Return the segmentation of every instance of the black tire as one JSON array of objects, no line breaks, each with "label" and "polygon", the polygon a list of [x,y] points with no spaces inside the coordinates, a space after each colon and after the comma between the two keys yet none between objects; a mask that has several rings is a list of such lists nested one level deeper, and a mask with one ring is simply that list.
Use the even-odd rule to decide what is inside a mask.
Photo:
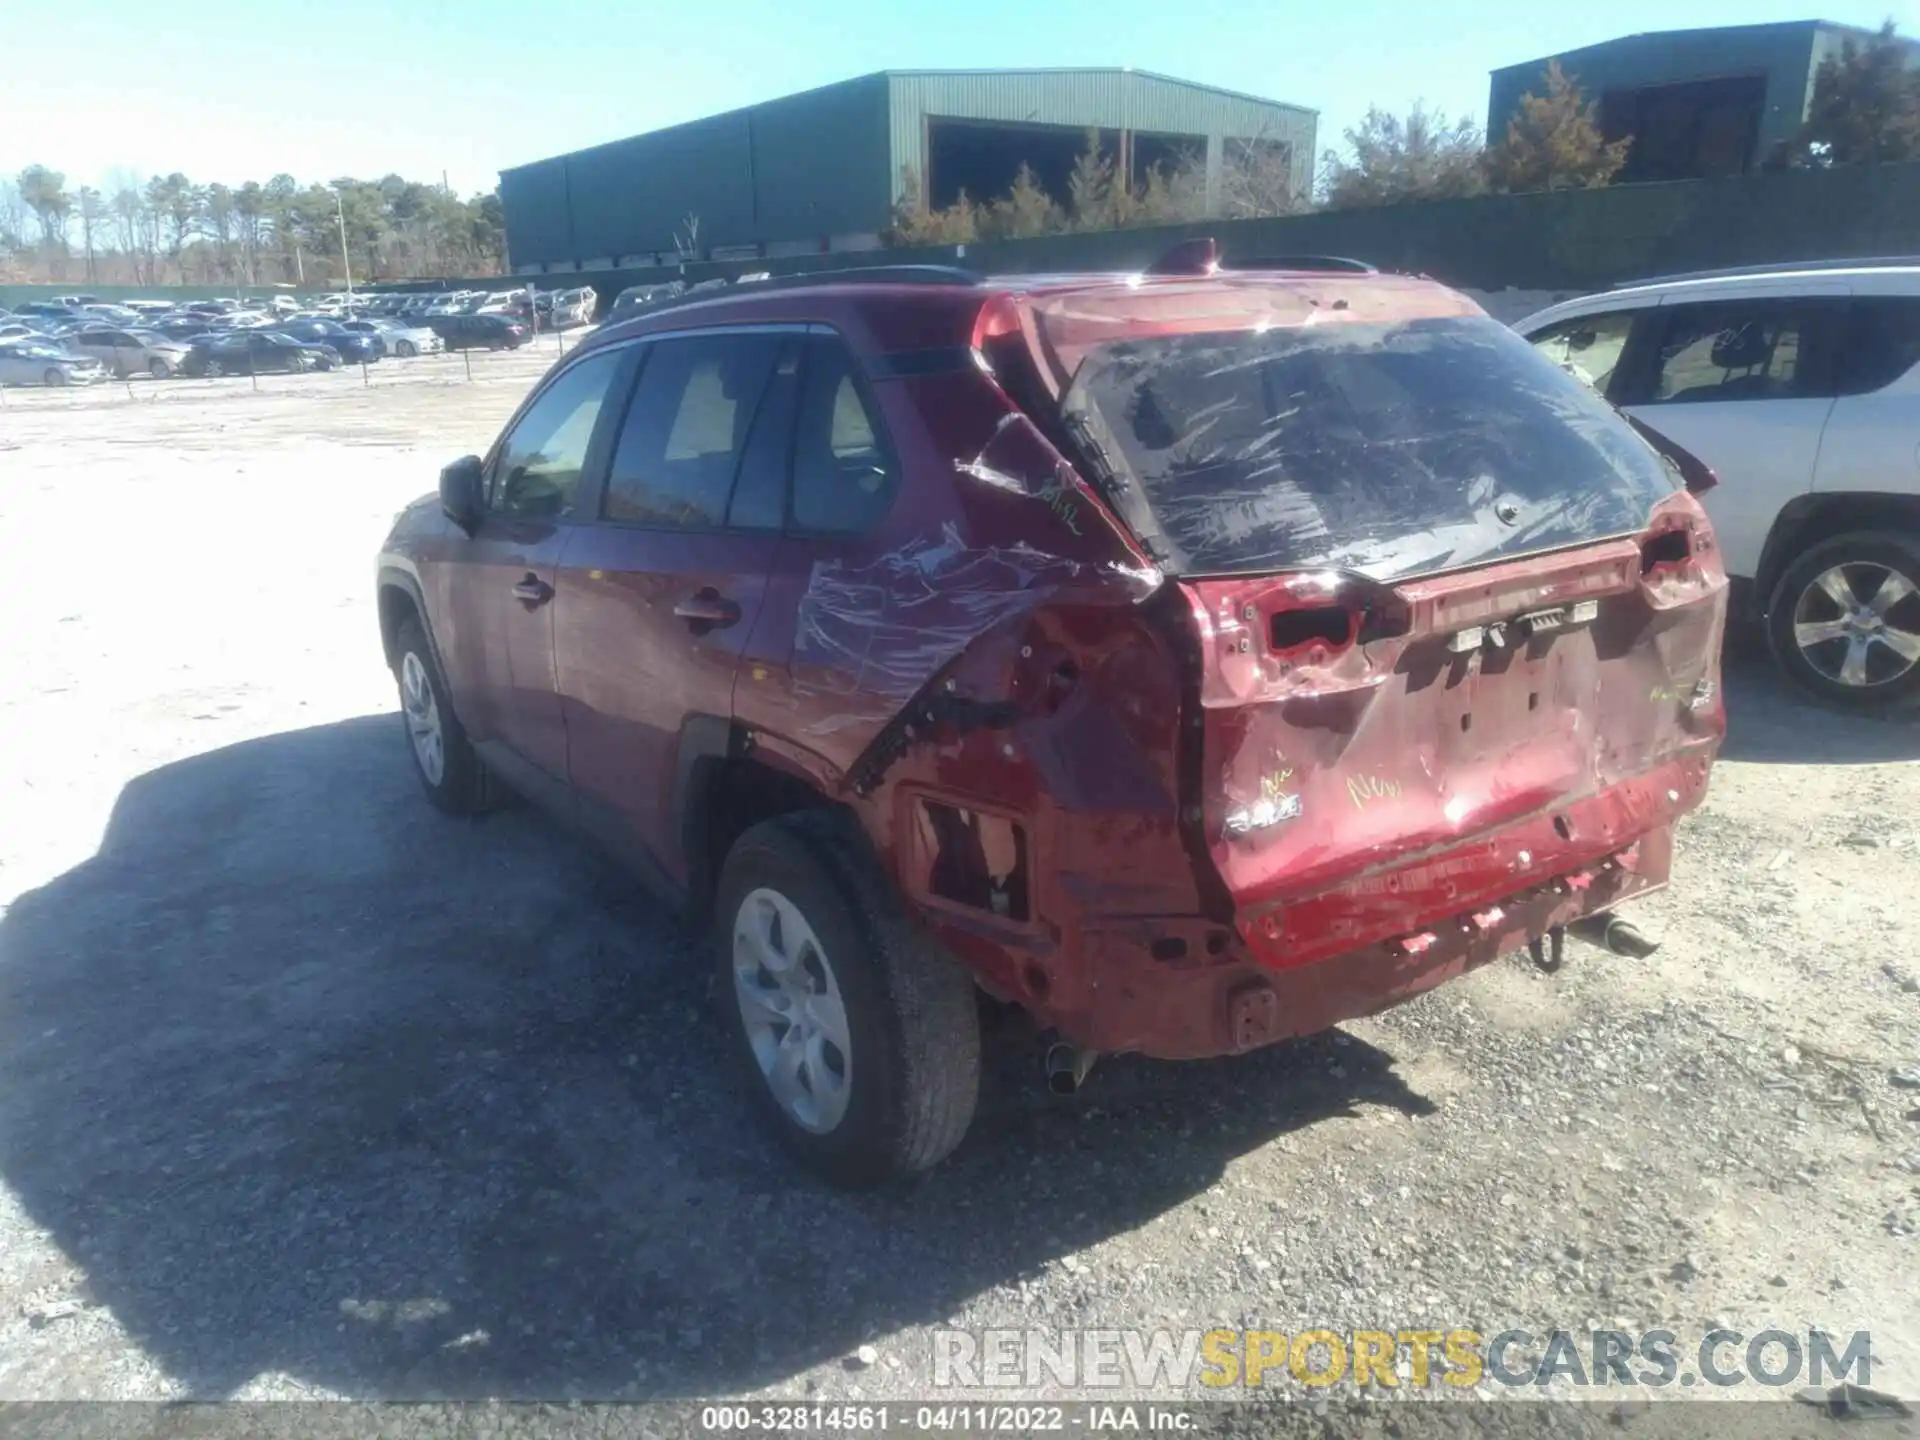
[{"label": "black tire", "polygon": [[[1897,531],[1847,533],[1816,543],[1795,559],[1775,586],[1766,611],[1768,639],[1776,660],[1787,675],[1805,690],[1829,703],[1858,711],[1879,711],[1911,704],[1920,693],[1920,538]],[[1886,583],[1903,590],[1897,599],[1881,601]],[[1845,632],[1823,640],[1807,639],[1826,630]],[[1827,587],[1838,584],[1843,594],[1837,597]],[[1916,653],[1912,661],[1900,653],[1902,648]]]},{"label": "black tire", "polygon": [[221,378],[225,372],[222,362],[215,360],[207,360],[203,367],[203,374],[209,378]]},{"label": "black tire", "polygon": [[48,387],[60,387],[69,384],[68,377],[65,372],[57,367],[49,367],[43,375],[43,384]]},{"label": "black tire", "polygon": [[[448,692],[433,649],[417,616],[407,618],[397,630],[393,668],[401,702],[401,722],[416,775],[430,801],[441,811],[454,816],[475,816],[497,807],[499,792],[497,782],[478,757],[448,698]],[[414,742],[414,715],[410,713],[407,677],[409,657],[417,660],[431,694],[440,729],[442,760],[439,776],[431,775]]]},{"label": "black tire", "polygon": [[[856,826],[839,812],[820,809],[759,824],[740,837],[727,857],[718,889],[715,935],[719,999],[738,1060],[761,1113],[783,1145],[809,1167],[836,1185],[865,1188],[932,1168],[961,1142],[977,1106],[980,1071],[980,1036],[974,986],[967,971],[904,916]],[[759,891],[775,891],[797,909],[824,948],[844,1007],[850,1054],[843,1062],[849,1078],[844,1114],[825,1133],[804,1127],[777,1098],[753,1050],[736,992],[733,937],[745,902]]]},{"label": "black tire", "polygon": [[413,358],[418,352],[413,342],[405,340],[399,340],[395,348],[395,355],[399,358]]},{"label": "black tire", "polygon": [[171,367],[165,359],[155,358],[148,365],[148,372],[155,380],[168,378],[172,373]]}]

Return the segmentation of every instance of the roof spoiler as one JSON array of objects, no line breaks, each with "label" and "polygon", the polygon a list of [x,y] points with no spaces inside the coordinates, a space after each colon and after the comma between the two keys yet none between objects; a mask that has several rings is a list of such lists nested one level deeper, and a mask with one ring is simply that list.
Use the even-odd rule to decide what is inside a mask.
[{"label": "roof spoiler", "polygon": [[1211,237],[1197,237],[1177,243],[1147,267],[1145,274],[1159,276],[1211,276],[1223,270],[1238,272],[1278,271],[1365,274],[1378,273],[1376,267],[1366,262],[1345,257],[1309,254],[1251,258],[1245,260],[1223,261],[1216,240]]}]

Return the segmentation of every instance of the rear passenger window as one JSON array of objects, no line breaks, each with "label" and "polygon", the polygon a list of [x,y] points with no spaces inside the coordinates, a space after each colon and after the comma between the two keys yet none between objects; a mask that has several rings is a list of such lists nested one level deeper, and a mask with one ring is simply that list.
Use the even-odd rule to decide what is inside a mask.
[{"label": "rear passenger window", "polygon": [[1562,321],[1529,337],[1530,343],[1545,356],[1603,395],[1607,393],[1612,376],[1624,351],[1635,319],[1642,311],[1625,311],[1611,314],[1584,316]]},{"label": "rear passenger window", "polygon": [[853,358],[842,341],[819,336],[809,341],[806,372],[803,378],[793,464],[793,522],[797,529],[848,534],[866,530],[885,511],[893,490],[894,465],[883,439],[877,415],[856,374]]},{"label": "rear passenger window", "polygon": [[612,460],[602,518],[626,523],[693,528],[718,528],[725,523],[735,478],[749,431],[775,364],[783,337],[766,334],[713,334],[653,343],[644,366]]},{"label": "rear passenger window", "polygon": [[1856,296],[1850,304],[1848,327],[1840,358],[1839,393],[1846,395],[1866,394],[1887,387],[1920,363],[1920,297]]},{"label": "rear passenger window", "polygon": [[495,471],[490,506],[493,512],[527,518],[555,518],[570,513],[594,430],[609,389],[623,357],[611,349],[588,356],[557,377],[514,426],[503,441]]},{"label": "rear passenger window", "polygon": [[801,341],[795,336],[782,342],[776,364],[752,427],[739,465],[727,514],[727,526],[734,529],[779,530],[784,523],[792,442],[798,400]]},{"label": "rear passenger window", "polygon": [[1653,394],[1646,403],[1689,403],[1798,397],[1806,391],[1804,336],[1807,308],[1776,301],[1673,306],[1658,353]]}]

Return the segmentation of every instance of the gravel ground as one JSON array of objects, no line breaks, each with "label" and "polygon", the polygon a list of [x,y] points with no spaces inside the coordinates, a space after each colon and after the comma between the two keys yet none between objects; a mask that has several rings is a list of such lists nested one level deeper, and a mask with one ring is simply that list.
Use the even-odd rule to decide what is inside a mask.
[{"label": "gravel ground", "polygon": [[1707,805],[1685,824],[1674,887],[1637,914],[1668,943],[1651,961],[1578,950],[1557,977],[1510,959],[1378,1019],[1236,1060],[1172,1066],[1113,1058],[1069,1101],[1039,1087],[1040,1039],[1017,1017],[996,1020],[980,1120],[954,1160],[910,1190],[848,1198],[801,1179],[755,1131],[705,1003],[703,947],[585,848],[523,808],[464,825],[438,817],[417,793],[378,651],[370,563],[389,519],[454,454],[481,449],[551,354],[396,362],[357,374],[6,394],[0,414],[0,548],[10,572],[0,685],[0,1399],[927,1397],[935,1327],[1618,1328],[1873,1331],[1875,1389],[1920,1393],[1920,1092],[1894,1083],[1920,1056],[1920,731],[1813,709],[1747,656],[1729,662],[1733,733]]}]

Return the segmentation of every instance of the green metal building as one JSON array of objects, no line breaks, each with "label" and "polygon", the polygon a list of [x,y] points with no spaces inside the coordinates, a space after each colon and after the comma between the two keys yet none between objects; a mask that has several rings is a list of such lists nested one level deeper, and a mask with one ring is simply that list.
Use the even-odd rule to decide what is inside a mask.
[{"label": "green metal building", "polygon": [[1311,110],[1129,69],[1063,69],[1022,71],[887,71],[502,171],[500,187],[511,267],[518,273],[597,270],[671,262],[684,253],[717,260],[774,257],[873,248],[909,175],[935,207],[950,203],[963,190],[978,202],[1005,192],[1023,162],[1063,201],[1068,171],[1094,129],[1111,159],[1139,179],[1154,165],[1205,159],[1209,206],[1218,206],[1223,169],[1249,154],[1289,172],[1297,192],[1311,187],[1317,114]]},{"label": "green metal building", "polygon": [[[1858,44],[1870,38],[1869,32],[1820,20],[1636,34],[1492,71],[1487,134],[1495,141],[1504,135],[1526,92],[1544,93],[1547,66],[1552,59],[1598,104],[1601,125],[1609,139],[1633,139],[1618,182],[1690,179],[1755,171],[1799,131],[1805,120],[1818,67],[1850,41]],[[1910,65],[1920,58],[1920,47],[1908,41]]]}]

